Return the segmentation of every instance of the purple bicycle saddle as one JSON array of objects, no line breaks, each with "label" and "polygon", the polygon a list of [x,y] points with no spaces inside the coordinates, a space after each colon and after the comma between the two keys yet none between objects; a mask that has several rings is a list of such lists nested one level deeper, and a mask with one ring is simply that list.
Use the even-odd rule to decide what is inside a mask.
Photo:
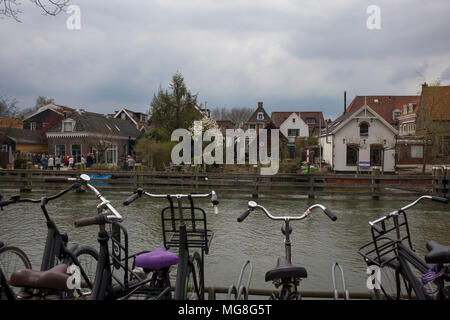
[{"label": "purple bicycle saddle", "polygon": [[163,245],[154,249],[153,251],[140,254],[136,256],[135,261],[135,267],[141,267],[145,269],[160,269],[168,267],[172,265],[176,265],[178,263],[178,259],[177,255],[171,252],[167,251]]}]

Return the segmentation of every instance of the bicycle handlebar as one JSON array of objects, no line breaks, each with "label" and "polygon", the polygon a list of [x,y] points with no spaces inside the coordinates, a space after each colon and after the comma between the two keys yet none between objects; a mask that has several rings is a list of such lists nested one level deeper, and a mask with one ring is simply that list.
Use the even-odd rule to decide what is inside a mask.
[{"label": "bicycle handlebar", "polygon": [[425,199],[430,199],[433,201],[444,203],[448,203],[449,200],[446,198],[434,196],[425,195],[418,198],[417,199],[398,210],[395,210],[386,215],[379,218],[373,221],[369,221],[369,225],[378,232],[382,234],[383,230],[377,226],[376,225],[376,224],[385,220],[393,216],[397,216],[400,213],[414,206],[422,200]]},{"label": "bicycle handlebar", "polygon": [[259,209],[265,213],[270,219],[275,220],[282,220],[286,221],[297,220],[302,220],[311,215],[311,210],[315,208],[320,208],[332,221],[336,221],[338,219],[331,210],[320,204],[315,204],[311,206],[300,216],[273,216],[267,209],[260,205],[259,205],[254,201],[248,201],[248,207],[249,209],[242,214],[237,218],[237,221],[240,222],[244,221],[250,213],[256,209]]},{"label": "bicycle handlebar", "polygon": [[207,194],[152,194],[143,190],[142,188],[138,188],[138,189],[122,203],[127,206],[143,195],[152,198],[174,198],[178,199],[185,198],[204,198],[211,197],[211,202],[214,207],[214,214],[218,214],[218,207],[219,202],[217,194],[214,190]]}]

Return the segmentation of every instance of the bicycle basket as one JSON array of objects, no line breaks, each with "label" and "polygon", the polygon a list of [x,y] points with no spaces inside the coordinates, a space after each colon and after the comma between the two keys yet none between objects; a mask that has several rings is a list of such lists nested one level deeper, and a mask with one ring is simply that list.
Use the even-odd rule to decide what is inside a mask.
[{"label": "bicycle basket", "polygon": [[[192,207],[182,207],[183,213],[183,219],[186,225],[187,241],[188,246],[192,248],[201,248],[207,254],[208,254],[211,241],[213,237],[213,232],[207,229],[206,213],[202,208]],[[170,206],[163,209],[161,213],[163,236],[164,244],[167,249],[174,248],[178,248],[180,243],[180,234],[179,230],[180,220],[178,207],[174,206]]]},{"label": "bicycle basket", "polygon": [[359,249],[358,252],[365,260],[368,265],[376,265],[380,267],[393,262],[397,256],[397,244],[400,242],[407,243],[413,251],[407,218],[405,211],[400,211],[398,215],[390,216],[374,225],[377,227],[371,227],[372,241],[366,244]]}]

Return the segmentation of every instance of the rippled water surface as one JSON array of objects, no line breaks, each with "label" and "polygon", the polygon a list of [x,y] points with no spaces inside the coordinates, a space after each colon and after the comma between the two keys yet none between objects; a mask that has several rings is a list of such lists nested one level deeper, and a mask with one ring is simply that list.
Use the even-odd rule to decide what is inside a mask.
[{"label": "rippled water surface", "polygon": [[[265,206],[273,215],[291,215],[300,214],[311,204],[319,202],[332,209],[339,218],[334,223],[319,211],[314,211],[312,218],[297,222],[292,222],[292,257],[293,263],[306,267],[309,276],[300,284],[304,290],[332,290],[331,267],[335,261],[343,266],[349,291],[366,292],[366,267],[362,258],[357,252],[360,247],[371,239],[367,222],[407,203],[405,200],[340,199],[328,197],[309,199],[302,197],[278,198],[265,196],[257,199],[258,203]],[[237,192],[219,193],[220,203],[220,213],[214,216],[210,203],[206,199],[195,203],[207,210],[209,228],[215,232],[210,253],[206,258],[206,266],[205,270],[206,286],[228,286],[236,281],[242,264],[248,259],[252,261],[254,273],[251,286],[255,288],[272,288],[271,284],[264,281],[264,273],[274,267],[278,256],[282,256],[284,252],[283,236],[280,230],[282,223],[269,220],[261,211],[255,211],[242,223],[237,223],[236,219],[246,208],[247,202],[252,199]],[[46,223],[38,205],[26,204],[19,204],[5,208],[0,213],[0,240],[10,245],[20,246],[29,256],[34,268],[39,268],[46,236]],[[162,244],[160,210],[168,205],[166,200],[141,199],[126,208],[122,203],[130,193],[111,192],[105,191],[104,194],[125,217],[124,224],[130,234],[129,246],[133,252],[151,249]],[[72,226],[75,219],[96,215],[97,199],[91,193],[71,193],[48,204],[48,210],[62,232],[68,232],[70,241],[99,247],[96,239],[98,228],[94,226],[77,229]],[[407,212],[414,246],[420,255],[424,256],[426,240],[433,239],[444,244],[450,244],[450,232],[449,205],[429,201],[425,201]],[[21,196],[37,198],[55,193],[54,191],[42,192],[36,191]],[[12,195],[12,191],[5,191],[1,193],[6,198]]]}]

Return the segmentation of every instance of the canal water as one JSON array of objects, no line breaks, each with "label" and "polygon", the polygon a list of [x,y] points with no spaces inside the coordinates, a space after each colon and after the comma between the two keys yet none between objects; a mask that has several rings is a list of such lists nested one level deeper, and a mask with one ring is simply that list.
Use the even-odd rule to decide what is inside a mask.
[{"label": "canal water", "polygon": [[[305,220],[292,222],[292,257],[293,263],[306,267],[309,277],[301,282],[301,290],[332,290],[331,265],[337,261],[344,269],[348,290],[353,291],[366,292],[366,266],[361,256],[357,253],[359,248],[371,239],[368,221],[375,219],[395,208],[399,208],[410,201],[404,200],[381,200],[326,197],[311,199],[301,196],[284,198],[261,196],[257,201],[275,215],[299,215],[311,204],[319,202],[332,209],[338,217],[337,221],[333,222],[319,210],[313,212],[312,217]],[[274,267],[278,256],[284,255],[284,239],[280,230],[281,222],[269,220],[261,211],[255,211],[242,223],[237,223],[236,218],[247,209],[247,203],[251,198],[236,192],[219,193],[220,211],[218,215],[214,215],[210,202],[201,199],[195,203],[207,210],[209,228],[215,232],[209,253],[206,257],[205,272],[206,286],[228,286],[236,282],[242,264],[249,259],[253,264],[253,275],[251,287],[271,289],[273,284],[264,282],[264,273]],[[39,269],[46,236],[46,223],[38,205],[28,204],[18,204],[4,208],[0,213],[0,240],[10,245],[20,246],[29,256],[35,269]],[[130,251],[135,252],[151,249],[163,243],[160,210],[167,206],[167,200],[140,199],[127,208],[122,203],[130,193],[105,191],[104,194],[125,218],[123,225],[128,229]],[[76,229],[72,224],[76,219],[95,215],[98,202],[93,193],[70,193],[50,203],[47,208],[61,231],[68,233],[70,241],[99,247],[96,240],[98,228],[94,226]],[[426,252],[425,245],[427,240],[431,239],[444,244],[450,244],[450,232],[449,205],[426,200],[408,211],[408,218],[414,247],[422,257]],[[22,197],[38,198],[44,195],[54,195],[55,191],[35,191],[31,193],[23,193]],[[2,194],[5,200],[14,193],[3,190]]]}]

